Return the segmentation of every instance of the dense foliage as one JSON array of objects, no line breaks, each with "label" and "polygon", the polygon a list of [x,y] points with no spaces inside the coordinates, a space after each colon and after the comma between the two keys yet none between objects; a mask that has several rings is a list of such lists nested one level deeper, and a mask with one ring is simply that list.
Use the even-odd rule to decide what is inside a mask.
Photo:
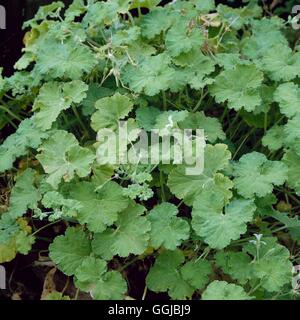
[{"label": "dense foliage", "polygon": [[[292,267],[300,262],[300,223],[298,219],[300,186],[300,48],[289,23],[275,16],[265,17],[261,7],[252,0],[237,10],[221,4],[216,7],[213,0],[175,1],[163,7],[157,7],[159,0],[140,1],[112,0],[107,2],[76,0],[66,10],[60,1],[40,8],[34,19],[27,21],[24,54],[15,66],[16,72],[10,78],[0,78],[0,129],[9,124],[16,129],[0,146],[1,197],[0,242],[0,263],[11,261],[19,254],[27,255],[41,239],[39,233],[56,225],[62,225],[49,247],[49,257],[64,274],[71,277],[79,290],[90,293],[94,299],[122,299],[131,296],[131,287],[145,286],[143,298],[147,298],[147,292],[163,293],[174,299],[291,299],[298,296],[292,285]],[[185,175],[185,165],[100,165],[95,156],[101,142],[96,140],[97,133],[106,128],[117,130],[120,119],[127,119],[132,129],[169,128],[171,122],[173,128],[204,129],[206,140],[204,173],[194,176]],[[61,299],[63,295],[53,291],[47,298]],[[143,280],[129,273],[142,270]],[[138,137],[132,134],[132,142]]]}]

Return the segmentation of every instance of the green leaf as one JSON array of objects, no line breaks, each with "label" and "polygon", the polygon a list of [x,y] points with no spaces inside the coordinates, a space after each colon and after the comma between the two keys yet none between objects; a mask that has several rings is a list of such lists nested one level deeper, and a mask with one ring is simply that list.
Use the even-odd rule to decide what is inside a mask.
[{"label": "green leaf", "polygon": [[3,244],[7,244],[11,239],[20,229],[20,225],[18,224],[16,219],[11,215],[7,213],[0,215],[0,243]]},{"label": "green leaf", "polygon": [[48,5],[42,6],[41,6],[36,14],[32,20],[27,21],[24,25],[24,27],[26,27],[31,26],[31,27],[35,26],[35,22],[46,19],[50,16],[56,15],[61,9],[65,7],[64,3],[61,1],[55,1]]},{"label": "green leaf", "polygon": [[243,108],[249,112],[254,110],[256,106],[260,105],[262,101],[259,92],[259,88],[261,87],[263,79],[263,73],[259,70],[253,65],[237,65],[235,69],[231,70],[225,70],[218,75],[215,79],[215,83],[210,86],[210,92],[215,98],[218,103],[228,101],[228,106],[238,111]]},{"label": "green leaf", "polygon": [[284,139],[285,145],[289,147],[295,151],[299,156],[300,154],[300,136],[299,138],[300,130],[300,114],[297,114],[294,118],[290,119],[284,128],[284,135],[285,133]]},{"label": "green leaf", "polygon": [[182,278],[187,282],[193,287],[197,289],[203,289],[205,286],[209,281],[209,277],[212,272],[212,268],[209,262],[205,260],[192,260],[188,262],[181,268],[181,270]]},{"label": "green leaf", "polygon": [[149,131],[152,129],[154,129],[157,117],[161,114],[161,111],[159,109],[152,107],[144,106],[146,107],[141,107],[136,110],[136,119],[139,126],[144,129],[148,131]]},{"label": "green leaf", "polygon": [[164,8],[158,7],[154,9],[148,14],[142,16],[140,25],[141,27],[142,36],[148,39],[152,39],[154,38],[163,32],[165,32],[172,24],[173,20],[171,15]]},{"label": "green leaf", "polygon": [[92,244],[94,253],[109,261],[114,255],[118,255],[121,257],[126,257],[130,254],[138,255],[143,253],[148,246],[149,238],[149,232],[151,228],[150,224],[143,215],[145,210],[143,206],[136,204],[133,201],[128,207],[120,213],[117,222],[115,223],[116,229],[109,228],[102,233],[96,233]]},{"label": "green leaf", "polygon": [[0,166],[0,172],[3,172],[13,167],[13,164],[18,157],[25,156],[30,148],[36,149],[41,144],[42,140],[48,138],[48,134],[37,128],[34,123],[33,118],[29,118],[31,119],[26,119],[21,122],[16,132],[8,137],[0,147],[0,159],[1,157]]},{"label": "green leaf", "polygon": [[284,127],[282,126],[275,125],[270,129],[269,129],[264,137],[263,136],[262,143],[263,145],[268,147],[270,149],[268,150],[274,151],[278,150],[282,148],[284,144]]},{"label": "green leaf", "polygon": [[155,292],[168,292],[171,298],[180,300],[190,298],[194,292],[194,288],[187,283],[182,277],[179,271],[180,266],[185,261],[184,256],[182,252],[178,250],[174,251],[166,251],[160,254],[156,260],[154,266],[150,270],[148,274],[146,279],[146,283],[149,289]]},{"label": "green leaf", "polygon": [[107,272],[107,265],[106,261],[90,256],[84,258],[81,265],[77,268],[76,267],[75,275],[76,279],[78,282],[83,284],[87,282],[96,282],[101,276]]},{"label": "green leaf", "polygon": [[126,30],[119,30],[116,34],[112,35],[111,41],[112,39],[112,45],[116,47],[121,46],[128,44],[131,44],[137,41],[140,35],[141,31],[140,27],[134,26],[132,27],[131,27]]},{"label": "green leaf", "polygon": [[157,116],[154,128],[161,130],[161,131],[163,135],[166,130],[166,134],[168,131],[172,131],[172,129],[178,127],[178,122],[179,122],[183,121],[188,115],[188,113],[185,109],[185,111],[166,111],[161,113]]},{"label": "green leaf", "polygon": [[120,273],[116,271],[111,271],[109,272],[108,272],[104,275],[102,280],[96,286],[92,293],[93,298],[97,300],[122,300],[127,290],[127,285],[125,281],[122,277]]},{"label": "green leaf", "polygon": [[35,185],[35,176],[36,172],[31,169],[27,169],[22,175],[18,177],[16,183],[12,189],[10,200],[9,213],[14,217],[20,217],[24,215],[28,209],[36,209],[38,202],[41,198],[40,192]]},{"label": "green leaf", "polygon": [[101,86],[97,83],[93,83],[89,85],[89,88],[87,92],[87,96],[81,103],[83,115],[89,116],[93,114],[96,110],[95,109],[95,105],[97,101],[103,98],[113,95],[114,91],[112,89]]},{"label": "green leaf", "polygon": [[159,0],[133,0],[131,4],[130,9],[135,9],[139,7],[141,8],[145,8],[152,9],[156,7],[161,1]]},{"label": "green leaf", "polygon": [[270,78],[275,81],[288,81],[292,80],[298,76],[300,71],[300,52],[293,53],[292,49],[286,45],[281,45],[279,44],[269,49],[267,53],[263,57],[261,62],[261,66],[264,71],[269,74]]},{"label": "green leaf", "polygon": [[90,182],[81,182],[68,186],[67,195],[81,204],[81,209],[78,213],[77,218],[81,224],[87,224],[88,229],[93,232],[102,232],[108,227],[118,220],[118,213],[127,208],[128,204],[128,199],[123,196],[123,188],[116,183],[111,181],[104,184],[101,188],[96,191],[96,186]]},{"label": "green leaf", "polygon": [[43,297],[42,296],[41,300],[52,301],[62,301],[71,300],[69,296],[66,296],[61,293],[56,291],[53,291],[47,294]]},{"label": "green leaf", "polygon": [[33,243],[35,242],[35,238],[31,235],[31,228],[26,220],[22,218],[17,219],[8,213],[4,213],[0,218],[0,263],[9,262],[16,257],[17,253],[26,254],[30,251]]},{"label": "green leaf", "polygon": [[24,255],[26,255],[30,252],[35,241],[35,238],[24,231],[20,231],[16,236],[16,240],[15,238],[16,243],[16,247],[18,252]]},{"label": "green leaf", "polygon": [[215,69],[215,64],[214,60],[207,56],[202,53],[199,49],[200,48],[196,48],[186,53],[183,53],[173,59],[174,63],[182,68],[176,70],[176,76],[178,81],[181,74],[184,78],[183,84],[189,84],[193,89],[198,90],[203,88],[207,85],[213,83],[214,80],[209,78],[204,78],[208,75],[212,73]]},{"label": "green leaf", "polygon": [[283,158],[283,162],[288,166],[287,178],[287,182],[289,186],[295,190],[298,195],[300,195],[300,156],[293,151],[291,150],[287,150]]},{"label": "green leaf", "polygon": [[227,70],[230,69],[235,69],[237,65],[251,65],[251,63],[249,60],[245,60],[241,59],[240,54],[236,53],[218,53],[215,57],[217,63],[225,69]]},{"label": "green leaf", "polygon": [[0,68],[0,91],[1,93],[4,88],[4,84],[5,86],[6,81],[3,77],[2,75],[3,69],[4,68]]},{"label": "green leaf", "polygon": [[236,30],[237,30],[241,29],[244,25],[249,23],[254,18],[260,18],[261,16],[262,10],[260,6],[256,5],[254,5],[250,3],[250,4],[241,8],[232,8],[232,7],[221,4],[217,6],[217,11],[220,16],[221,20],[223,21],[232,28]]},{"label": "green leaf", "polygon": [[84,0],[74,0],[73,3],[71,3],[67,10],[66,9],[65,16],[67,21],[74,21],[75,18],[85,13],[87,8],[85,5]]},{"label": "green leaf", "polygon": [[45,41],[43,45],[39,47],[37,54],[37,60],[34,71],[50,79],[63,78],[74,80],[80,79],[83,75],[92,71],[97,62],[94,55],[88,47],[78,42],[70,40],[64,42],[52,39]]},{"label": "green leaf", "polygon": [[188,222],[182,219],[177,217],[178,211],[177,207],[170,203],[162,203],[150,211],[148,218],[151,223],[150,243],[152,247],[156,248],[156,249],[162,246],[169,250],[173,250],[182,243],[183,240],[187,240],[189,237],[189,232],[190,230]]},{"label": "green leaf", "polygon": [[255,262],[251,265],[253,277],[259,280],[263,288],[270,292],[277,292],[281,290],[285,285],[291,282],[292,274],[292,264],[289,260],[290,256],[289,250],[285,247],[277,243],[277,238],[263,238],[263,242],[259,251],[259,256],[257,257],[256,247],[251,243],[247,244],[243,249],[254,257],[256,256]]},{"label": "green leaf", "polygon": [[86,96],[86,91],[88,90],[88,86],[83,82],[78,80],[67,83],[63,83],[53,82],[47,83],[42,87],[38,96],[35,101],[33,108],[34,111],[37,111],[35,115],[34,120],[38,128],[43,130],[47,130],[51,128],[52,124],[56,121],[61,112],[68,109],[72,103],[80,103]]},{"label": "green leaf", "polygon": [[271,216],[284,225],[286,228],[291,229],[299,229],[300,227],[300,222],[297,215],[293,217],[289,217],[289,215],[288,214],[284,212],[274,211]]},{"label": "green leaf", "polygon": [[154,56],[147,57],[136,66],[128,65],[123,69],[122,73],[122,77],[124,82],[129,85],[130,89],[137,93],[144,93],[150,96],[154,96],[162,91],[165,91],[170,88],[175,74],[175,70],[170,67],[171,60],[169,56],[164,53]]},{"label": "green leaf", "polygon": [[215,143],[217,139],[224,140],[226,136],[225,135],[224,131],[222,129],[221,123],[216,118],[208,117],[202,112],[195,112],[197,113],[189,114],[188,117],[179,123],[179,127],[182,129],[202,129],[204,130],[204,134],[207,139],[210,143]]},{"label": "green leaf", "polygon": [[171,191],[177,198],[182,199],[188,204],[192,204],[195,198],[200,194],[203,189],[203,187],[209,184],[216,184],[221,188],[227,189],[227,186],[231,184],[230,179],[220,177],[216,178],[219,181],[216,183],[214,180],[217,172],[225,169],[228,165],[231,155],[227,148],[227,146],[223,144],[216,144],[215,146],[207,145],[205,149],[204,160],[204,170],[203,174],[199,175],[190,176],[186,175],[185,167],[181,166],[178,166],[171,171],[168,181],[168,185]]},{"label": "green leaf", "polygon": [[256,208],[253,202],[254,201],[238,199],[232,201],[229,205],[225,207],[225,213],[223,213],[224,199],[222,195],[209,193],[208,195],[200,196],[194,203],[192,214],[193,218],[192,222],[192,226],[197,235],[201,236],[204,240],[211,248],[222,249],[229,245],[231,241],[239,239],[241,234],[244,234],[247,230],[247,222],[251,222]]},{"label": "green leaf", "polygon": [[76,281],[75,279],[76,286],[85,291],[89,292],[94,299],[99,300],[119,300],[123,299],[125,294],[127,290],[127,286],[125,281],[122,277],[120,273],[115,271],[111,271],[107,272],[106,262],[100,259],[92,257],[88,257],[83,260],[81,265],[76,269],[75,274]]},{"label": "green leaf", "polygon": [[92,168],[93,173],[92,180],[92,181],[97,188],[98,188],[104,185],[104,183],[105,183],[110,180],[114,173],[114,169],[113,166],[106,165],[102,165],[94,164]]},{"label": "green leaf", "polygon": [[206,289],[202,295],[202,300],[250,300],[251,298],[244,290],[242,287],[237,285],[228,283],[224,281],[220,281],[216,280],[209,284],[209,285]]},{"label": "green leaf", "polygon": [[273,186],[278,186],[283,184],[287,178],[287,169],[286,165],[282,162],[278,161],[271,161],[267,159],[265,155],[257,152],[252,152],[241,157],[238,163],[235,164],[234,169],[234,177],[235,175],[234,184],[237,189],[239,194],[246,198],[251,198],[255,195],[262,198],[273,191]]},{"label": "green leaf", "polygon": [[76,174],[80,177],[85,177],[91,172],[91,165],[94,160],[95,156],[89,149],[80,147],[74,135],[62,130],[57,130],[50,138],[41,145],[39,149],[40,153],[37,157],[46,172],[49,176],[46,180],[53,188],[57,188],[62,179],[67,182],[72,180]]},{"label": "green leaf", "polygon": [[192,0],[192,1],[195,5],[196,9],[204,13],[207,13],[214,10],[215,8],[215,1],[213,0]]},{"label": "green leaf", "polygon": [[181,19],[174,24],[166,34],[165,42],[167,51],[169,52],[172,57],[175,57],[182,53],[186,53],[190,51],[195,48],[200,48],[204,43],[205,39],[204,35],[201,30],[202,29],[197,28],[189,29],[188,23],[185,19]]},{"label": "green leaf", "polygon": [[49,256],[62,272],[69,276],[74,275],[76,269],[82,264],[82,260],[91,254],[91,245],[87,235],[81,229],[72,227],[67,229],[65,235],[57,236],[52,243],[49,248]]},{"label": "green leaf", "polygon": [[10,239],[12,240],[10,242],[6,244],[1,244],[0,242],[0,263],[10,262],[11,261],[15,258],[17,253],[16,250],[16,245],[14,239]]},{"label": "green leaf", "polygon": [[[245,37],[241,42],[242,46],[242,53],[247,57],[251,59],[256,60],[258,64],[261,59],[270,51],[270,48],[276,47],[276,45],[280,44],[284,46],[288,46],[288,42],[283,33],[280,29],[284,29],[284,25],[285,21],[277,16],[273,16],[270,18],[264,17],[261,19],[251,20],[252,29],[252,33],[249,37]],[[268,37],[264,36],[268,33]]]},{"label": "green leaf", "polygon": [[222,268],[223,272],[231,276],[231,278],[239,281],[239,283],[244,284],[251,278],[251,269],[250,262],[251,264],[251,259],[246,253],[242,252],[229,252],[220,251],[215,254],[216,264],[218,267]]},{"label": "green leaf", "polygon": [[104,24],[109,25],[116,21],[119,13],[125,13],[129,10],[129,5],[127,1],[123,2],[115,1],[110,1],[108,2],[97,2],[89,5],[87,12],[83,20],[83,26],[86,27],[88,26],[91,31],[94,28],[104,27]]},{"label": "green leaf", "polygon": [[82,208],[82,207],[81,203],[77,201],[70,199],[65,199],[59,192],[53,191],[49,191],[43,196],[42,203],[44,207],[49,209],[53,209],[54,212],[49,215],[48,220],[53,221],[59,219],[68,217],[71,218],[76,218],[79,211],[80,212]]},{"label": "green leaf", "polygon": [[285,115],[290,118],[294,116],[298,113],[300,112],[300,91],[299,87],[295,84],[291,82],[287,83],[285,83],[278,86],[274,94],[274,100],[279,103],[281,113]]},{"label": "green leaf", "polygon": [[92,116],[92,128],[96,131],[106,128],[111,129],[116,129],[118,126],[118,121],[124,119],[129,113],[133,109],[133,104],[131,100],[126,96],[116,93],[114,96],[103,98],[96,102],[95,106],[97,110]]}]

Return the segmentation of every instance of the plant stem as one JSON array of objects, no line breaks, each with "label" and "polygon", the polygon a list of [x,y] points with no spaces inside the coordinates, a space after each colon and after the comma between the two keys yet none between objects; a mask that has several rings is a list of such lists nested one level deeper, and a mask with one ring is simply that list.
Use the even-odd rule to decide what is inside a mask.
[{"label": "plant stem", "polygon": [[167,100],[165,91],[162,91],[163,105],[163,110],[166,111],[167,109]]},{"label": "plant stem", "polygon": [[162,201],[165,202],[166,200],[164,185],[163,178],[163,174],[161,170],[160,171],[160,181],[161,189]]},{"label": "plant stem", "polygon": [[11,111],[6,107],[2,105],[0,105],[0,110],[2,110],[10,115],[14,118],[21,122],[22,120],[20,117]]},{"label": "plant stem", "polygon": [[142,299],[143,300],[145,300],[147,293],[147,289],[148,291],[147,285],[146,285],[143,292]]},{"label": "plant stem", "polygon": [[78,121],[84,132],[87,138],[89,135],[88,131],[81,118],[80,117],[80,116],[75,106],[72,106],[72,109]]},{"label": "plant stem", "polygon": [[268,115],[266,111],[265,113],[264,118],[264,132],[266,135],[267,127],[268,119]]},{"label": "plant stem", "polygon": [[77,289],[74,299],[74,300],[78,300],[78,298],[80,290],[78,289]]},{"label": "plant stem", "polygon": [[41,231],[57,223],[61,222],[61,220],[59,220],[54,222],[53,222],[44,226],[39,229],[38,229],[34,232],[31,234],[33,236],[40,232]]},{"label": "plant stem", "polygon": [[223,113],[220,119],[220,122],[223,123],[223,121],[228,111],[228,108],[227,105],[224,109]]},{"label": "plant stem", "polygon": [[202,102],[206,96],[207,96],[208,92],[203,93],[203,88],[202,90],[201,97],[195,107],[192,111],[193,113],[196,112],[201,105]]},{"label": "plant stem", "polygon": [[255,131],[255,128],[253,128],[245,137],[237,149],[235,153],[232,158],[232,160],[234,160],[240,150],[245,143],[253,132]]}]

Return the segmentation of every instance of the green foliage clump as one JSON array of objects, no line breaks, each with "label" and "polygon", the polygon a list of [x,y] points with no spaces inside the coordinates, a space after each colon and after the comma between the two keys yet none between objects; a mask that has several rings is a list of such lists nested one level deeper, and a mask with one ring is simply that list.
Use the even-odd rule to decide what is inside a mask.
[{"label": "green foliage clump", "polygon": [[[161,7],[157,6],[160,1],[143,1],[141,5],[150,11],[141,15],[140,1],[110,0],[106,2],[75,0],[67,9],[59,2],[40,8],[34,19],[28,21],[22,58],[15,65],[16,72],[9,78],[0,77],[0,116],[17,129],[0,144],[0,173],[12,181],[9,201],[0,207],[0,263],[14,259],[17,253],[28,254],[39,232],[31,221],[44,221],[46,226],[63,222],[67,229],[55,237],[49,247],[49,257],[64,274],[74,277],[75,286],[95,299],[123,299],[131,295],[129,281],[136,281],[129,275],[131,265],[137,265],[146,275],[145,282],[148,290],[168,295],[171,299],[291,299],[296,295],[291,285],[293,264],[299,264],[300,224],[298,220],[300,198],[300,47],[294,44],[292,29],[285,21],[277,17],[264,17],[262,9],[254,0],[237,9],[222,5],[215,6],[214,1],[178,0]],[[165,129],[203,129],[206,141],[203,174],[186,175],[186,164],[100,164],[102,146],[101,133],[108,129],[118,133],[120,120],[128,120],[130,144],[136,140],[140,130]],[[63,294],[55,292],[46,299],[64,299]],[[139,15],[133,18],[133,9],[138,9]],[[0,129],[6,125],[0,119]]]}]

